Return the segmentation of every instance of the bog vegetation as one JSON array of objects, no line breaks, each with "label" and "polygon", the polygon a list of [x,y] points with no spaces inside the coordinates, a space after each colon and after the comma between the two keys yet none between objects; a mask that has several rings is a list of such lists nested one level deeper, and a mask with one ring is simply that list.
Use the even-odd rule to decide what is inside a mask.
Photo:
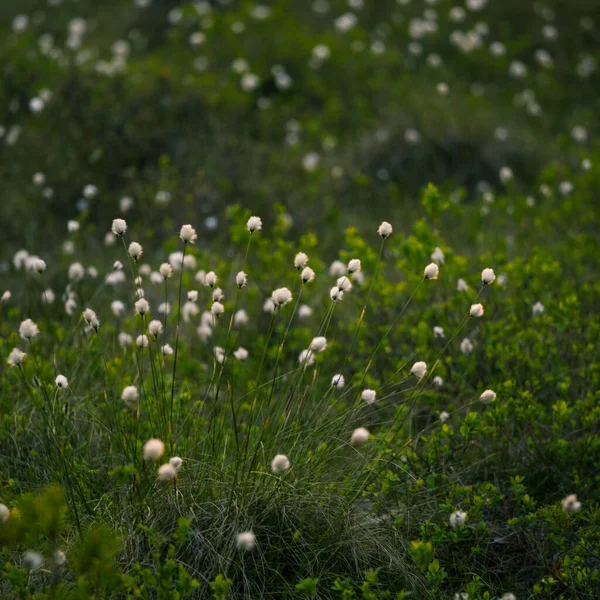
[{"label": "bog vegetation", "polygon": [[573,600],[600,596],[600,401],[598,245],[599,133],[596,119],[600,28],[595,0],[522,2],[515,0],[316,0],[312,1],[6,0],[0,5],[0,216],[3,234],[0,246],[0,593],[2,599],[262,598],[523,600]]}]

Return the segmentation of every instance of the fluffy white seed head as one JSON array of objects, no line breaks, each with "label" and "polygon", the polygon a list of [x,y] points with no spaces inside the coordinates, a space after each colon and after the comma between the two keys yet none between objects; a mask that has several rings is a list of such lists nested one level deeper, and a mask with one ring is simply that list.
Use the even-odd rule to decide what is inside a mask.
[{"label": "fluffy white seed head", "polygon": [[361,395],[361,398],[365,403],[369,405],[375,403],[376,399],[376,391],[371,389],[364,389]]},{"label": "fluffy white seed head", "polygon": [[183,459],[178,456],[177,456],[170,458],[169,463],[169,464],[178,471],[181,467],[183,463]]},{"label": "fluffy white seed head", "polygon": [[143,449],[144,460],[150,460],[155,461],[162,457],[164,453],[164,444],[161,440],[156,438],[152,438],[145,443]]},{"label": "fluffy white seed head", "polygon": [[285,288],[278,288],[272,292],[271,298],[275,306],[278,307],[282,306],[292,301],[292,292],[288,288],[284,287]]},{"label": "fluffy white seed head", "polygon": [[346,292],[351,290],[352,288],[352,284],[349,278],[345,275],[343,276],[338,278],[336,282],[336,286],[343,292]]},{"label": "fluffy white seed head", "polygon": [[251,234],[262,229],[262,221],[260,217],[254,216],[252,216],[248,219],[247,224],[247,228],[248,230]]},{"label": "fluffy white seed head", "polygon": [[461,342],[460,348],[462,353],[467,355],[473,352],[474,348],[474,345],[472,341],[468,338],[464,338]]},{"label": "fluffy white seed head", "polygon": [[299,364],[302,365],[310,366],[314,364],[314,353],[307,349],[301,352],[298,359]]},{"label": "fluffy white seed head", "polygon": [[236,278],[236,284],[240,289],[247,286],[247,274],[243,271],[241,271],[237,273]]},{"label": "fluffy white seed head", "polygon": [[449,522],[452,528],[456,529],[462,527],[466,521],[467,517],[467,513],[459,510],[454,512],[450,515]]},{"label": "fluffy white seed head", "polygon": [[575,512],[581,510],[581,502],[577,500],[577,496],[574,494],[570,494],[564,498],[561,502],[562,509],[566,512]]},{"label": "fluffy white seed head", "polygon": [[352,432],[350,441],[353,446],[358,446],[362,445],[368,441],[370,434],[368,430],[363,427],[359,427]]},{"label": "fluffy white seed head", "polygon": [[212,271],[209,272],[205,274],[205,285],[212,288],[216,285],[218,278],[216,274]]},{"label": "fluffy white seed head", "polygon": [[384,239],[390,236],[393,230],[391,224],[385,221],[383,221],[380,225],[377,231],[377,232],[380,236],[380,237]]},{"label": "fluffy white seed head", "polygon": [[493,390],[487,389],[480,395],[479,400],[484,403],[490,403],[494,401],[496,399],[497,395]]},{"label": "fluffy white seed head", "polygon": [[244,309],[240,309],[235,313],[234,318],[234,325],[237,326],[242,326],[247,324],[249,320],[249,318],[247,313]]},{"label": "fluffy white seed head", "polygon": [[315,276],[315,273],[313,269],[309,267],[304,267],[301,272],[301,279],[304,284],[308,283],[314,280]]},{"label": "fluffy white seed head", "polygon": [[120,332],[118,335],[118,340],[119,344],[121,347],[125,347],[132,344],[133,340],[132,336],[129,334],[125,332]]},{"label": "fluffy white seed head", "polygon": [[436,247],[434,251],[431,255],[431,260],[436,263],[440,264],[444,262],[445,258],[444,252],[443,252],[441,248],[437,247]]},{"label": "fluffy white seed head", "polygon": [[9,354],[7,362],[10,366],[16,366],[20,367],[22,364],[26,355],[26,353],[15,347]]},{"label": "fluffy white seed head", "polygon": [[149,312],[150,308],[148,301],[144,298],[139,298],[135,303],[135,311],[137,315],[143,316]]},{"label": "fluffy white seed head", "polygon": [[347,267],[341,260],[336,260],[332,262],[329,268],[329,272],[330,276],[337,278],[346,274],[347,272]]},{"label": "fluffy white seed head", "polygon": [[177,469],[169,463],[165,463],[159,467],[157,471],[158,479],[162,481],[170,481],[174,480],[177,476]]},{"label": "fluffy white seed head", "polygon": [[343,293],[338,286],[333,286],[330,290],[330,296],[331,300],[335,301],[339,301],[343,299]]},{"label": "fluffy white seed head", "polygon": [[155,339],[157,338],[162,334],[163,330],[163,325],[161,321],[157,320],[151,320],[148,326],[148,331]]},{"label": "fluffy white seed head", "polygon": [[9,290],[5,290],[0,298],[0,304],[6,304],[8,303],[10,299],[12,294],[11,293]]},{"label": "fluffy white seed head", "polygon": [[137,263],[140,259],[143,253],[143,249],[141,245],[137,242],[131,242],[129,246],[128,251],[132,259]]},{"label": "fluffy white seed head", "polygon": [[116,236],[120,236],[124,235],[127,230],[127,225],[126,220],[119,218],[113,220],[111,229],[112,233]]},{"label": "fluffy white seed head", "polygon": [[256,537],[252,531],[245,531],[237,534],[236,539],[236,546],[238,550],[243,551],[248,551],[253,549],[256,545]]},{"label": "fluffy white seed head", "polygon": [[238,347],[233,353],[234,357],[238,360],[242,361],[247,359],[248,357],[248,350],[242,347]]},{"label": "fluffy white seed head", "polygon": [[450,415],[447,411],[443,411],[439,413],[439,418],[442,423],[446,423],[450,419]]},{"label": "fluffy white seed head", "polygon": [[294,265],[296,269],[300,270],[304,268],[307,264],[309,259],[307,255],[303,252],[298,252],[300,253],[297,253],[294,259]]},{"label": "fluffy white seed head", "polygon": [[424,278],[434,280],[438,278],[439,270],[439,266],[435,263],[430,263],[424,270]]},{"label": "fluffy white seed head", "polygon": [[136,337],[136,345],[141,348],[145,348],[149,346],[149,342],[148,338],[145,334],[141,334]]},{"label": "fluffy white seed head", "polygon": [[469,287],[465,280],[461,278],[457,280],[457,291],[462,292],[467,292],[469,288]]},{"label": "fluffy white seed head", "polygon": [[312,311],[311,307],[305,304],[299,306],[298,312],[298,316],[302,319],[310,317],[312,315]]},{"label": "fluffy white seed head", "polygon": [[195,229],[189,224],[186,224],[181,227],[180,234],[180,238],[185,244],[189,243],[194,244],[197,239],[197,234]]},{"label": "fluffy white seed head", "polygon": [[443,378],[441,376],[437,376],[433,378],[433,382],[434,386],[439,388],[443,386],[444,382]]},{"label": "fluffy white seed head", "polygon": [[187,292],[187,297],[188,301],[195,302],[197,302],[198,298],[198,291],[196,290],[191,290]]},{"label": "fluffy white seed head", "polygon": [[324,336],[319,336],[312,339],[309,348],[312,352],[317,353],[323,352],[327,347],[327,340]]},{"label": "fluffy white seed head", "polygon": [[30,319],[25,319],[27,320],[22,321],[19,327],[19,334],[21,338],[29,342],[35,337],[39,334],[39,329],[35,322]]},{"label": "fluffy white seed head", "polygon": [[445,334],[444,329],[440,326],[434,326],[433,330],[434,336],[435,338],[439,338],[441,339],[445,338]]},{"label": "fluffy white seed head", "polygon": [[68,381],[66,377],[63,375],[58,375],[55,380],[55,383],[58,389],[65,389],[69,387]]},{"label": "fluffy white seed head", "polygon": [[481,277],[482,282],[484,285],[488,285],[492,283],[496,278],[496,276],[492,268],[486,268],[482,270]]},{"label": "fluffy white seed head", "polygon": [[533,305],[532,312],[532,316],[538,316],[544,313],[545,309],[544,304],[543,306],[542,302],[538,301]]},{"label": "fluffy white seed head", "polygon": [[111,304],[111,309],[112,313],[116,316],[119,316],[123,314],[125,307],[124,303],[122,301],[118,300],[114,300]]},{"label": "fluffy white seed head", "polygon": [[410,373],[414,376],[420,379],[424,377],[427,371],[427,364],[423,361],[417,361],[412,367]]},{"label": "fluffy white seed head", "polygon": [[161,347],[161,352],[163,356],[168,356],[173,355],[174,351],[172,347],[168,344],[166,344]]},{"label": "fluffy white seed head", "polygon": [[6,523],[10,517],[10,509],[4,504],[0,503],[0,523]]},{"label": "fluffy white seed head", "polygon": [[358,259],[353,259],[349,261],[348,265],[347,270],[349,274],[354,274],[360,272],[362,267],[361,266],[361,261]]},{"label": "fluffy white seed head", "polygon": [[338,389],[343,389],[345,385],[345,379],[343,375],[341,374],[337,374],[333,376],[331,383],[332,386],[337,388]]},{"label": "fluffy white seed head", "polygon": [[271,469],[273,473],[277,474],[282,473],[286,471],[290,468],[291,464],[287,456],[281,454],[277,454],[273,459],[271,463]]},{"label": "fluffy white seed head", "polygon": [[484,309],[482,303],[477,303],[479,304],[475,304],[471,305],[470,312],[470,316],[476,318],[481,317],[484,313]]},{"label": "fluffy white seed head", "polygon": [[129,403],[135,402],[139,397],[138,389],[134,386],[127,386],[122,390],[121,398],[124,402]]},{"label": "fluffy white seed head", "polygon": [[159,268],[159,272],[163,279],[167,279],[171,277],[173,273],[173,269],[171,265],[168,263],[162,263]]},{"label": "fluffy white seed head", "polygon": [[46,269],[46,262],[42,259],[39,258],[35,260],[33,265],[35,270],[39,273],[43,273]]},{"label": "fluffy white seed head", "polygon": [[223,314],[224,312],[224,305],[219,302],[214,302],[211,307],[211,313],[217,317]]}]

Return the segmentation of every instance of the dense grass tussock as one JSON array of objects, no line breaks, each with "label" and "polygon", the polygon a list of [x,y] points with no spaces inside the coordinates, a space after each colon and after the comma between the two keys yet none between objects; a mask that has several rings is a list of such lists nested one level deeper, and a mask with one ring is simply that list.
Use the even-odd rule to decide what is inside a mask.
[{"label": "dense grass tussock", "polygon": [[421,598],[570,600],[600,596],[600,517],[598,201],[600,153],[595,130],[597,30],[591,1],[545,3],[418,1],[222,2],[30,1],[25,7],[9,0],[0,7],[2,181],[0,263],[0,598],[163,598]]}]

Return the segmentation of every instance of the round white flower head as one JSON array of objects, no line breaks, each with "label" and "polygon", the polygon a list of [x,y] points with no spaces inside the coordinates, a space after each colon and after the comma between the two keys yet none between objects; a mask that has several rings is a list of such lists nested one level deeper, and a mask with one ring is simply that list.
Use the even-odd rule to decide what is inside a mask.
[{"label": "round white flower head", "polygon": [[343,292],[346,292],[351,290],[352,288],[352,284],[350,280],[346,275],[343,276],[338,278],[336,282],[336,286]]},{"label": "round white flower head", "polygon": [[497,396],[495,392],[491,390],[487,389],[480,395],[479,400],[484,403],[489,403],[493,402],[496,398]]},{"label": "round white flower head", "polygon": [[93,320],[97,319],[96,313],[91,309],[87,308],[83,311],[82,315],[84,319],[88,324],[89,326]]},{"label": "round white flower head", "polygon": [[492,268],[486,268],[482,270],[481,277],[482,282],[484,285],[488,285],[492,283],[496,278],[496,276]]},{"label": "round white flower head", "polygon": [[193,302],[197,302],[198,298],[198,291],[196,290],[191,290],[187,292],[187,296],[188,300]]},{"label": "round white flower head", "polygon": [[461,278],[457,282],[457,291],[462,292],[467,292],[469,288],[469,287],[465,280]]},{"label": "round white flower head", "polygon": [[468,338],[464,338],[461,343],[460,348],[462,353],[464,354],[468,354],[472,353],[474,349],[474,345],[472,341]]},{"label": "round white flower head", "polygon": [[349,274],[352,274],[360,272],[362,267],[360,259],[353,259],[349,261],[348,265],[347,270]]},{"label": "round white flower head", "polygon": [[370,405],[371,404],[375,403],[376,399],[376,391],[371,389],[364,389],[361,395],[361,398],[365,403]]},{"label": "round white flower head", "polygon": [[433,385],[439,388],[443,386],[444,382],[443,378],[441,376],[437,376],[433,378]]},{"label": "round white flower head", "polygon": [[454,512],[450,515],[449,522],[452,528],[456,529],[462,527],[466,521],[467,517],[467,513],[459,510]]},{"label": "round white flower head", "polygon": [[195,229],[189,224],[186,224],[181,227],[180,234],[180,238],[185,244],[189,243],[194,244],[197,239],[197,234]]},{"label": "round white flower head", "polygon": [[343,389],[345,386],[345,379],[343,375],[341,374],[337,374],[333,376],[331,383],[332,386],[337,388],[338,389]]},{"label": "round white flower head", "polygon": [[240,288],[246,287],[247,283],[247,274],[243,271],[241,271],[237,273],[236,278],[236,285]]},{"label": "round white flower head", "polygon": [[249,318],[247,312],[243,309],[239,309],[234,315],[234,325],[237,326],[242,326],[247,324],[249,320]]},{"label": "round white flower head", "polygon": [[26,353],[15,347],[9,354],[7,362],[10,366],[16,366],[20,367],[21,366],[26,355]]},{"label": "round white flower head", "polygon": [[226,358],[224,349],[220,346],[216,346],[214,350],[215,356],[216,361],[220,364],[223,364]]},{"label": "round white flower head", "polygon": [[500,600],[516,600],[516,596],[512,593],[508,592],[506,593],[505,593],[501,596]]},{"label": "round white flower head", "polygon": [[136,345],[141,348],[143,348],[148,347],[149,343],[149,341],[146,335],[142,334],[143,335],[138,335],[136,338]]},{"label": "round white flower head", "polygon": [[181,467],[183,463],[183,459],[178,456],[177,456],[170,458],[169,463],[169,464],[178,471]]},{"label": "round white flower head", "polygon": [[260,217],[255,216],[251,216],[248,220],[247,222],[247,226],[248,230],[251,234],[262,229],[262,221]]},{"label": "round white flower head", "polygon": [[300,253],[297,253],[294,259],[294,265],[296,269],[300,270],[304,268],[307,264],[309,259],[307,255],[303,252],[298,252]]},{"label": "round white flower head", "polygon": [[4,504],[0,503],[0,523],[6,523],[10,517],[10,509]]},{"label": "round white flower head", "polygon": [[46,262],[42,259],[37,259],[35,260],[33,265],[35,270],[39,273],[43,273],[46,269]]},{"label": "round white flower head", "polygon": [[224,312],[224,305],[219,302],[214,302],[211,307],[211,313],[217,317],[223,314]]},{"label": "round white flower head", "polygon": [[55,380],[56,386],[60,389],[64,389],[68,388],[68,382],[67,378],[63,375],[58,375]]},{"label": "round white flower head", "polygon": [[289,289],[284,287],[285,288],[279,288],[273,291],[271,298],[275,306],[278,307],[282,306],[292,301],[292,294]]},{"label": "round white flower head", "polygon": [[0,299],[0,304],[7,304],[11,297],[11,293],[9,290],[5,290],[7,291],[4,291]]},{"label": "round white flower head", "polygon": [[412,367],[410,373],[419,379],[422,379],[425,375],[427,371],[427,364],[423,361],[417,361]]},{"label": "round white flower head", "polygon": [[433,331],[435,339],[436,338],[445,338],[445,333],[443,328],[439,326],[434,326]]},{"label": "round white flower head", "polygon": [[42,302],[49,304],[55,303],[54,302],[56,297],[54,291],[49,288],[42,292],[41,299],[42,297]]},{"label": "round white flower head", "polygon": [[242,361],[247,359],[248,357],[248,350],[242,347],[239,347],[238,349],[233,352],[234,357],[238,360]]},{"label": "round white flower head", "polygon": [[357,446],[362,445],[368,441],[370,434],[368,430],[363,427],[359,427],[352,432],[350,441],[353,446]]},{"label": "round white flower head", "polygon": [[116,236],[120,236],[124,235],[127,230],[127,225],[126,220],[119,218],[113,220],[111,229],[112,233]]},{"label": "round white flower head", "polygon": [[435,263],[430,263],[424,270],[424,278],[434,280],[438,278],[439,270],[439,266]]},{"label": "round white flower head", "polygon": [[118,341],[120,346],[123,347],[127,346],[132,344],[133,340],[132,336],[129,334],[125,332],[120,332],[118,335]]},{"label": "round white flower head", "polygon": [[139,397],[138,389],[134,386],[127,386],[122,390],[121,398],[124,402],[128,403],[135,402]]},{"label": "round white flower head", "polygon": [[215,286],[218,279],[217,275],[212,271],[211,271],[206,274],[205,279],[205,285],[211,288]]},{"label": "round white flower head", "polygon": [[31,319],[27,319],[20,323],[19,330],[19,334],[21,338],[27,341],[31,342],[31,340],[39,334],[39,329],[37,325]]},{"label": "round white flower head", "polygon": [[439,418],[442,423],[446,423],[450,419],[450,415],[447,411],[443,411],[439,413]]},{"label": "round white flower head", "polygon": [[37,570],[41,568],[43,564],[43,559],[42,555],[34,551],[29,550],[24,553],[23,558],[24,563],[27,568],[33,571]]},{"label": "round white flower head", "polygon": [[143,449],[144,460],[150,460],[154,461],[158,459],[163,456],[164,452],[164,443],[160,439],[152,438],[145,443]]},{"label": "round white flower head", "polygon": [[343,262],[339,260],[334,260],[329,268],[329,272],[330,276],[336,278],[345,275],[347,272],[347,266]]},{"label": "round white flower head", "polygon": [[256,538],[255,534],[251,531],[245,531],[237,534],[236,539],[236,546],[238,550],[243,551],[248,551],[253,549],[256,545]]},{"label": "round white flower head", "polygon": [[213,303],[214,302],[223,302],[224,298],[223,290],[220,288],[215,288],[212,294]]},{"label": "round white flower head", "polygon": [[111,309],[112,313],[116,316],[120,316],[124,311],[125,307],[123,302],[119,300],[114,300],[111,304]]},{"label": "round white flower head", "polygon": [[169,463],[165,463],[159,467],[157,472],[158,478],[162,481],[171,481],[175,479],[177,475],[177,469]]},{"label": "round white flower head", "polygon": [[166,344],[161,347],[161,352],[164,356],[168,356],[173,354],[174,353],[173,348],[168,344]]},{"label": "round white flower head", "polygon": [[70,265],[68,269],[68,276],[69,280],[74,281],[79,281],[83,278],[85,274],[85,270],[83,266],[80,262],[75,262]]},{"label": "round white flower head", "polygon": [[564,498],[561,502],[562,507],[565,512],[575,512],[580,510],[581,506],[581,502],[577,500],[577,496],[574,494],[570,494]]},{"label": "round white flower head", "polygon": [[135,302],[135,311],[137,315],[143,316],[150,311],[150,307],[148,302],[145,298],[141,298]]},{"label": "round white flower head", "polygon": [[168,263],[162,263],[159,268],[159,272],[163,279],[167,279],[171,277],[173,273],[173,269],[171,265]]},{"label": "round white flower head", "polygon": [[475,304],[471,305],[470,312],[470,316],[476,318],[481,317],[484,313],[484,309],[482,304],[478,303],[479,304]]},{"label": "round white flower head", "polygon": [[377,231],[377,232],[380,236],[380,237],[384,239],[390,236],[393,230],[391,224],[385,221],[383,221],[380,225]]},{"label": "round white flower head", "polygon": [[77,232],[80,228],[80,223],[74,220],[69,220],[67,224],[67,228],[69,233]]},{"label": "round white flower head", "polygon": [[320,336],[313,338],[309,346],[309,350],[313,352],[318,353],[323,352],[327,347],[327,340],[324,336]]},{"label": "round white flower head", "polygon": [[273,473],[277,474],[282,473],[286,471],[290,468],[291,464],[287,456],[281,454],[277,454],[273,459],[271,463],[271,469]]},{"label": "round white flower head", "polygon": [[309,267],[304,267],[301,272],[301,279],[304,284],[308,283],[314,280],[315,276],[315,273],[313,269]]},{"label": "round white flower head", "polygon": [[534,305],[532,309],[532,316],[538,316],[544,313],[545,309],[543,303],[539,301],[534,304]]},{"label": "round white flower head", "polygon": [[275,303],[273,302],[272,298],[268,297],[264,302],[263,305],[263,311],[270,314],[273,313],[276,307]]},{"label": "round white flower head", "polygon": [[305,304],[299,306],[298,312],[298,316],[302,319],[310,317],[312,315],[312,311],[311,307]]},{"label": "round white flower head", "polygon": [[336,301],[341,301],[343,298],[343,293],[338,286],[335,286],[330,289],[330,296],[331,300]]},{"label": "round white flower head", "polygon": [[431,260],[434,262],[439,263],[443,263],[445,259],[445,257],[444,253],[441,248],[438,247],[437,246],[431,256]]},{"label": "round white flower head", "polygon": [[162,334],[163,330],[163,324],[158,320],[151,320],[148,326],[148,331],[155,339],[157,338]]},{"label": "round white flower head", "polygon": [[137,263],[141,257],[143,253],[143,250],[141,245],[137,242],[131,242],[129,246],[128,251],[132,259]]},{"label": "round white flower head", "polygon": [[314,364],[315,360],[314,359],[314,353],[307,349],[301,352],[298,359],[299,364],[302,365],[310,366]]}]

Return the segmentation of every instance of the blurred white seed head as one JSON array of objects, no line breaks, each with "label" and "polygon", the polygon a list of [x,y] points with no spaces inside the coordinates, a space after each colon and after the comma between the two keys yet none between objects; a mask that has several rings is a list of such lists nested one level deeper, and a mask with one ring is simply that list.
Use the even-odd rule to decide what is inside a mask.
[{"label": "blurred white seed head", "polygon": [[139,298],[135,303],[135,311],[137,315],[143,316],[149,312],[150,308],[148,301],[144,298]]},{"label": "blurred white seed head", "polygon": [[136,345],[141,348],[143,348],[148,347],[149,343],[149,341],[146,335],[142,334],[143,335],[138,335],[136,339]]},{"label": "blurred white seed head", "polygon": [[302,365],[310,366],[314,364],[314,353],[307,349],[301,352],[298,359],[299,364]]},{"label": "blurred white seed head", "polygon": [[163,330],[163,324],[158,320],[151,320],[148,326],[148,331],[155,339],[157,338],[162,334]]},{"label": "blurred white seed head", "polygon": [[247,359],[248,357],[248,352],[245,348],[241,347],[238,347],[233,353],[234,357],[238,360],[242,361]]},{"label": "blurred white seed head", "polygon": [[112,233],[116,236],[120,236],[124,235],[127,230],[127,225],[126,220],[119,218],[113,220],[111,229]]},{"label": "blurred white seed head", "polygon": [[361,395],[361,398],[365,403],[369,405],[375,403],[376,399],[376,391],[371,389],[364,389]]},{"label": "blurred white seed head", "polygon": [[37,272],[41,274],[42,273],[46,270],[46,262],[42,259],[37,258],[34,262],[34,268]]},{"label": "blurred white seed head", "polygon": [[330,266],[329,271],[330,276],[337,278],[346,274],[347,272],[347,266],[343,262],[339,260],[334,260]]},{"label": "blurred white seed head", "polygon": [[310,317],[312,314],[312,310],[309,305],[303,304],[299,306],[298,313],[298,317],[302,319]]},{"label": "blurred white seed head", "polygon": [[252,216],[248,219],[247,224],[247,228],[248,230],[251,234],[262,229],[262,221],[260,217],[254,216]]},{"label": "blurred white seed head", "polygon": [[234,318],[234,325],[237,326],[242,326],[247,324],[249,320],[249,318],[247,313],[244,309],[240,309],[235,313]]},{"label": "blurred white seed head", "polygon": [[163,279],[167,279],[171,277],[173,273],[173,269],[171,265],[168,263],[162,263],[159,268],[159,272]]},{"label": "blurred white seed head", "polygon": [[327,340],[324,336],[320,336],[313,338],[308,349],[315,353],[319,353],[324,351],[327,347]]},{"label": "blurred white seed head", "polygon": [[475,304],[471,305],[470,310],[470,316],[476,318],[481,317],[484,313],[484,309],[482,303],[477,303],[479,304]]},{"label": "blurred white seed head", "polygon": [[484,403],[489,403],[493,402],[496,398],[497,396],[495,392],[489,389],[487,389],[480,395],[479,400]]},{"label": "blurred white seed head", "polygon": [[132,336],[129,334],[125,332],[120,332],[118,335],[118,340],[119,344],[121,347],[125,347],[132,344],[133,340]]},{"label": "blurred white seed head", "polygon": [[213,302],[212,306],[211,307],[211,313],[217,317],[223,314],[224,312],[224,305],[219,302]]},{"label": "blurred white seed head", "polygon": [[286,471],[290,468],[291,464],[287,456],[281,454],[277,454],[273,459],[271,463],[271,469],[273,473],[277,474],[282,473]]},{"label": "blurred white seed head", "polygon": [[462,527],[466,521],[467,517],[467,513],[459,510],[454,512],[450,515],[449,522],[452,528],[456,529]]},{"label": "blurred white seed head", "polygon": [[343,299],[343,293],[338,286],[335,286],[330,289],[330,296],[331,300],[335,301],[339,301]]},{"label": "blurred white seed head", "polygon": [[284,287],[285,288],[279,288],[273,291],[271,297],[273,302],[276,307],[280,307],[292,301],[292,294],[289,289]]},{"label": "blurred white seed head", "polygon": [[380,225],[377,231],[377,232],[383,240],[384,239],[390,236],[393,230],[391,224],[385,221],[383,221]]},{"label": "blurred white seed head", "polygon": [[444,329],[440,326],[434,326],[433,330],[434,336],[435,338],[439,338],[441,339],[445,338],[445,334]]},{"label": "blurred white seed head", "polygon": [[308,283],[314,280],[315,276],[315,273],[313,269],[309,267],[304,267],[302,270],[301,275],[301,279],[304,284]]},{"label": "blurred white seed head", "polygon": [[10,299],[12,294],[11,293],[9,290],[5,290],[0,298],[0,304],[6,304],[8,303]]},{"label": "blurred white seed head", "polygon": [[494,271],[490,268],[486,268],[482,270],[481,277],[482,282],[484,285],[488,285],[492,283],[496,278]]},{"label": "blurred white seed head", "polygon": [[346,275],[343,276],[338,278],[336,282],[336,286],[343,292],[347,292],[351,290],[352,288],[352,284],[350,280]]},{"label": "blurred white seed head", "polygon": [[143,253],[143,249],[141,245],[137,242],[131,242],[129,246],[128,251],[132,259],[137,263],[140,259]]},{"label": "blurred white seed head", "polygon": [[69,386],[67,378],[63,375],[58,375],[55,380],[56,387],[62,390],[68,388]]},{"label": "blurred white seed head", "polygon": [[427,364],[423,361],[415,362],[411,369],[410,373],[419,379],[422,379],[425,375],[427,371]]},{"label": "blurred white seed head", "polygon": [[360,259],[351,259],[348,264],[347,269],[347,270],[349,274],[353,274],[357,273],[361,271],[361,263]]},{"label": "blurred white seed head", "polygon": [[448,422],[450,418],[450,414],[446,411],[443,411],[439,413],[439,418],[442,423],[444,423]]},{"label": "blurred white seed head", "polygon": [[143,449],[144,460],[150,460],[155,461],[162,457],[164,453],[164,444],[161,440],[156,438],[152,438],[145,443]]},{"label": "blurred white seed head", "polygon": [[137,388],[134,386],[127,386],[122,390],[121,398],[124,402],[129,403],[135,402],[138,399],[139,395]]},{"label": "blurred white seed head", "polygon": [[10,517],[10,509],[4,504],[0,503],[0,523],[6,523]]},{"label": "blurred white seed head", "polygon": [[352,432],[350,441],[353,446],[358,446],[362,445],[368,441],[370,434],[368,430],[363,427],[359,427]]},{"label": "blurred white seed head", "polygon": [[437,264],[435,263],[430,263],[424,270],[424,278],[427,279],[434,280],[438,278],[439,272],[439,268]]},{"label": "blurred white seed head", "polygon": [[256,537],[252,531],[245,531],[237,534],[236,539],[236,546],[238,550],[243,551],[248,551],[253,549],[256,545]]},{"label": "blurred white seed head", "polygon": [[468,338],[464,338],[461,343],[460,348],[462,353],[464,354],[468,354],[472,353],[474,349],[474,345],[472,341]]},{"label": "blurred white seed head", "polygon": [[163,356],[169,356],[173,354],[174,353],[173,348],[168,344],[166,344],[161,347],[161,352]]},{"label": "blurred white seed head", "polygon": [[304,268],[307,264],[309,259],[307,255],[303,252],[298,252],[300,253],[297,253],[294,259],[294,265],[296,269],[300,270]]},{"label": "blurred white seed head", "polygon": [[26,353],[15,347],[9,354],[7,362],[10,366],[16,366],[20,367],[22,364],[26,355]]},{"label": "blurred white seed head", "polygon": [[217,275],[212,271],[209,272],[205,274],[205,285],[211,288],[215,286],[218,279]]},{"label": "blurred white seed head", "polygon": [[562,509],[566,512],[575,512],[581,510],[581,502],[577,500],[577,496],[574,494],[570,494],[564,498],[561,502]]},{"label": "blurred white seed head", "polygon": [[188,301],[195,302],[197,302],[198,298],[198,291],[196,290],[189,290],[187,293],[187,297]]},{"label": "blurred white seed head", "polygon": [[170,481],[174,480],[177,476],[177,469],[169,463],[165,463],[158,468],[157,475],[159,480],[164,481]]},{"label": "blurred white seed head", "polygon": [[544,313],[545,309],[544,304],[543,306],[542,302],[538,301],[533,305],[532,310],[532,316],[538,316]]},{"label": "blurred white seed head", "polygon": [[39,334],[39,329],[35,322],[30,319],[25,319],[27,320],[22,321],[19,327],[19,334],[21,338],[29,342],[35,337]]},{"label": "blurred white seed head", "polygon": [[185,244],[189,243],[194,244],[197,239],[197,234],[195,229],[189,224],[186,224],[181,227],[180,234],[180,238]]},{"label": "blurred white seed head", "polygon": [[247,274],[243,271],[239,271],[236,276],[236,284],[240,289],[247,286]]},{"label": "blurred white seed head", "polygon": [[333,376],[331,383],[332,386],[337,388],[338,389],[343,389],[345,386],[345,379],[343,375],[344,374],[337,374]]},{"label": "blurred white seed head", "polygon": [[171,458],[170,457],[169,464],[178,471],[181,467],[183,463],[183,459],[180,456],[176,456]]}]

